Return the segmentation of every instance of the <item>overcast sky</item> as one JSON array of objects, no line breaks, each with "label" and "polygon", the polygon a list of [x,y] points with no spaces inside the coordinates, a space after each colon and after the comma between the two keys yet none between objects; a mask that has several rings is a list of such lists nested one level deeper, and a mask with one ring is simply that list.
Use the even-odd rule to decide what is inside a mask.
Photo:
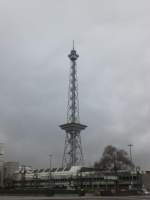
[{"label": "overcast sky", "polygon": [[58,167],[61,162],[64,145],[65,134],[59,127],[59,125],[66,122],[67,95],[70,63],[67,56],[72,48],[72,40],[75,39],[75,48],[80,56],[78,60],[79,94],[80,102],[80,115],[81,123],[88,125],[88,128],[82,132],[82,140],[85,160],[87,164],[91,164],[100,158],[104,147],[110,144],[128,151],[128,143],[134,144],[133,151],[133,158],[136,164],[145,169],[150,169],[150,158],[149,154],[150,148],[150,64],[150,0],[140,0],[49,0],[0,0],[0,142],[4,142],[6,147],[6,160],[18,160],[22,164],[31,165],[35,167],[48,167],[48,155],[53,153],[53,165]]}]

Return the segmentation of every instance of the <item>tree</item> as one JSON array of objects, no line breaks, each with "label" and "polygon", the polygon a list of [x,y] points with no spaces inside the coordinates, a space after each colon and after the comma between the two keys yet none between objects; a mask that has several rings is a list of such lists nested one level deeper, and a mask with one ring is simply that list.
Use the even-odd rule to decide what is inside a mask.
[{"label": "tree", "polygon": [[118,149],[115,147],[111,145],[107,145],[109,146],[106,146],[102,155],[102,158],[97,162],[95,162],[94,167],[98,169],[105,170],[121,170],[132,169],[134,168],[134,164],[133,163],[130,159],[127,152],[126,151],[122,149]]}]

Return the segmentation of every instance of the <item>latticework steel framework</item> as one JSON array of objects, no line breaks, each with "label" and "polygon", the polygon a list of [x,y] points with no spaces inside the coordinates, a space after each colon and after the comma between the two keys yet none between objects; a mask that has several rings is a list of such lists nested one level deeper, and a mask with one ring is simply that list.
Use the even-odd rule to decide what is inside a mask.
[{"label": "latticework steel framework", "polygon": [[83,164],[83,154],[81,140],[81,136],[80,134],[81,130],[85,129],[87,127],[84,125],[80,124],[79,113],[79,108],[78,91],[77,72],[77,70],[76,61],[79,56],[74,48],[74,44],[73,47],[73,48],[68,56],[71,62],[70,72],[69,81],[68,101],[67,112],[67,123],[60,126],[66,133],[65,144],[63,158],[62,163],[63,167],[69,167]]}]

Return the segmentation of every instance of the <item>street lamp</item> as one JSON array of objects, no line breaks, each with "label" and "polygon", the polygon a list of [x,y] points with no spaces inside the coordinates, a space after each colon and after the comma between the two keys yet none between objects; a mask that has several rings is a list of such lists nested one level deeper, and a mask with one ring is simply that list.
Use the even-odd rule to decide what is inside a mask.
[{"label": "street lamp", "polygon": [[49,165],[50,171],[52,168],[52,156],[54,155],[50,154],[49,155]]},{"label": "street lamp", "polygon": [[51,178],[53,177],[51,177],[52,163],[52,156],[54,155],[50,154],[49,155],[49,183],[51,186]]},{"label": "street lamp", "polygon": [[132,150],[133,144],[128,144],[130,155],[130,161],[133,162],[132,155]]},{"label": "street lamp", "polygon": [[[133,144],[128,144],[130,154],[130,158],[131,164],[133,163],[132,154],[132,150]],[[133,180],[132,171],[131,173],[131,181],[130,179],[131,189],[133,185]]]}]

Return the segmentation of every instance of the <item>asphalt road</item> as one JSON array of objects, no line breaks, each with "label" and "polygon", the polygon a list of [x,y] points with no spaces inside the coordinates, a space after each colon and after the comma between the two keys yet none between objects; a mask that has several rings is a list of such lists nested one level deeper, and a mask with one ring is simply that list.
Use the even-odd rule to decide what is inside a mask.
[{"label": "asphalt road", "polygon": [[20,196],[0,196],[0,200],[49,200],[47,199],[52,200],[150,200],[150,196],[132,196],[116,197],[102,197],[104,196],[98,197],[87,196],[81,197],[66,196],[60,197],[61,196],[47,197],[30,197],[24,196],[26,197]]}]

